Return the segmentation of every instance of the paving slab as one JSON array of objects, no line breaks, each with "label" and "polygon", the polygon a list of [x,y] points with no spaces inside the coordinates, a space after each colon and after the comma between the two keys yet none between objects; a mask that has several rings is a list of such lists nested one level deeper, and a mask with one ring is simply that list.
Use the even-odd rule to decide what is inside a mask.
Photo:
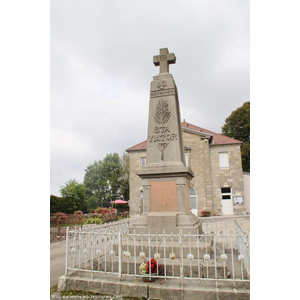
[{"label": "paving slab", "polygon": [[57,283],[60,276],[64,275],[65,271],[65,262],[66,244],[66,240],[61,240],[63,241],[57,241],[50,243],[50,287],[51,287]]}]

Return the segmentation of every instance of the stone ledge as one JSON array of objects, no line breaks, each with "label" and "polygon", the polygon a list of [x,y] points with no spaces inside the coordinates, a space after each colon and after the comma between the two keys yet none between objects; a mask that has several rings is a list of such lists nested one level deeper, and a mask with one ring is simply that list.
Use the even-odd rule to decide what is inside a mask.
[{"label": "stone ledge", "polygon": [[149,164],[145,166],[144,167],[137,170],[136,174],[142,178],[162,178],[183,177],[191,179],[195,176],[192,170],[188,167],[187,167],[180,165],[165,164],[165,165],[160,164],[154,165],[156,164]]}]

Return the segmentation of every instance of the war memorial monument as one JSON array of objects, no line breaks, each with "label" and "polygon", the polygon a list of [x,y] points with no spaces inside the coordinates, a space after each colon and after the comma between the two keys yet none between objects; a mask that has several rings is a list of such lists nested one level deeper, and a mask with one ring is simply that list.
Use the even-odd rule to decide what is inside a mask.
[{"label": "war memorial monument", "polygon": [[185,165],[182,137],[180,110],[178,95],[178,91],[173,77],[169,72],[169,64],[174,64],[176,61],[176,57],[173,53],[169,53],[168,48],[162,48],[159,55],[153,57],[154,64],[159,67],[159,74],[153,77],[151,84],[149,112],[146,161],[148,163],[136,174],[142,178],[143,194],[142,212],[141,216],[134,217],[130,219],[130,232],[133,232],[134,228],[137,232],[149,232],[147,231],[162,233],[163,229],[167,233],[181,231],[187,233],[192,233],[201,232],[201,225],[198,218],[191,212],[189,198],[189,182],[194,176],[192,170]]}]

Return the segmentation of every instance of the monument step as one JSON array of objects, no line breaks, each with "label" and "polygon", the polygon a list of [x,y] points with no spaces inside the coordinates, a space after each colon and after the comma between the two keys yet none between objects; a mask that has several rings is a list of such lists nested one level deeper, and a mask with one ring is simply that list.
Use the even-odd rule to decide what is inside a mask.
[{"label": "monument step", "polygon": [[97,293],[108,295],[122,295],[122,297],[143,297],[147,299],[174,300],[178,300],[187,299],[191,300],[210,299],[229,299],[250,300],[250,282],[219,281],[217,286],[215,280],[202,280],[199,284],[199,280],[184,280],[183,286],[181,279],[158,279],[152,283],[145,282],[139,277],[137,278],[133,276],[122,276],[120,281],[116,280],[116,274],[104,274],[102,273],[97,276],[95,275],[92,280],[89,274],[81,274],[80,278],[76,273],[73,275],[60,277],[58,284],[58,291],[67,290],[78,290],[91,291]]}]

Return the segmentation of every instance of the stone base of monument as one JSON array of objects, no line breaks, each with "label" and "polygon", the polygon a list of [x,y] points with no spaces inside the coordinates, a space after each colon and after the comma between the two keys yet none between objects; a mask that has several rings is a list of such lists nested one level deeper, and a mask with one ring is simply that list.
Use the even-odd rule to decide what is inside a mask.
[{"label": "stone base of monument", "polygon": [[147,233],[150,229],[150,233],[177,233],[180,231],[184,234],[189,233],[193,234],[202,233],[202,228],[200,220],[190,211],[189,196],[189,184],[190,180],[194,175],[191,169],[181,164],[170,163],[166,164],[148,164],[136,173],[143,179],[142,183],[143,189],[143,213],[139,216],[131,216],[129,228],[130,232],[136,231],[136,233]]},{"label": "stone base of monument", "polygon": [[178,234],[180,230],[184,235],[189,233],[194,234],[198,234],[202,233],[202,226],[200,221],[195,215],[191,213],[169,212],[150,212],[150,213],[135,217],[133,215],[130,219],[129,228],[129,232],[132,233],[136,232],[137,233],[163,233],[163,230],[166,234],[171,233]]},{"label": "stone base of monument", "polygon": [[79,290],[88,291],[101,294],[102,295],[111,295],[127,297],[144,297],[145,299],[176,300],[180,300],[187,299],[191,300],[212,299],[233,299],[246,300],[250,299],[250,282],[218,282],[218,284],[214,281],[191,281],[193,280],[185,281],[183,285],[181,279],[174,279],[170,280],[158,279],[153,282],[145,282],[140,278],[122,276],[122,279],[118,281],[114,275],[102,273],[92,279],[90,278],[90,274],[83,274],[79,277],[75,275],[60,277],[58,281],[58,291],[69,290]]}]

